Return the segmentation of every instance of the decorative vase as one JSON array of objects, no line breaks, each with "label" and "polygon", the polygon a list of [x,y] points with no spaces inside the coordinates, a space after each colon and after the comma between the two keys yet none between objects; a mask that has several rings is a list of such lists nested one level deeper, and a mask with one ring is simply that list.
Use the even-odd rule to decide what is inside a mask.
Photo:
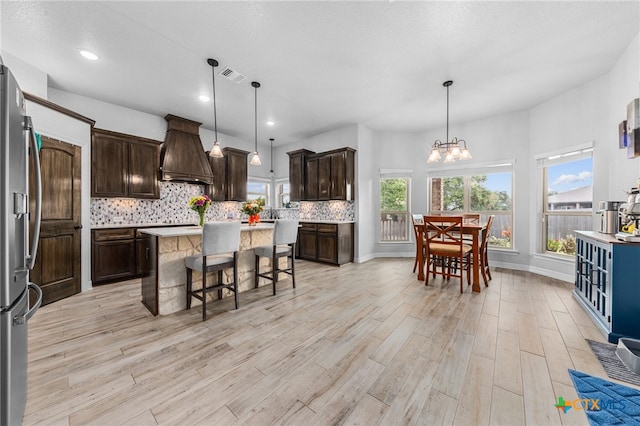
[{"label": "decorative vase", "polygon": [[199,226],[202,227],[203,227],[204,223],[204,218],[205,214],[204,210],[203,212],[198,211],[199,219]]},{"label": "decorative vase", "polygon": [[260,216],[259,214],[255,214],[253,215],[249,215],[248,222],[249,225],[252,226],[256,226],[260,221]]}]

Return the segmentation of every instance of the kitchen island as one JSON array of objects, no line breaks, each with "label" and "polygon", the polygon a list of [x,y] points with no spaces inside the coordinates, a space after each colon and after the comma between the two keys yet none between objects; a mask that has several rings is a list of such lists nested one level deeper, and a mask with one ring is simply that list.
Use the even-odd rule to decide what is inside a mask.
[{"label": "kitchen island", "polygon": [[[187,256],[201,253],[201,246],[202,228],[197,225],[187,227],[172,227],[141,229],[139,231],[150,236],[148,246],[141,255],[145,257],[145,267],[142,273],[142,303],[155,315],[166,315],[186,309],[186,272],[184,260]],[[255,257],[253,248],[260,246],[272,244],[273,223],[261,223],[255,226],[241,225],[240,247],[238,269],[238,288],[239,292],[254,288]],[[200,272],[193,271],[193,287],[197,288],[201,287],[202,279]],[[224,270],[224,281],[229,283],[232,279],[232,269]],[[261,269],[270,267],[270,259],[261,258]],[[207,282],[214,282],[217,278],[213,272],[207,278]],[[192,306],[196,306],[200,301],[194,300]],[[212,292],[211,297],[216,297]]]}]

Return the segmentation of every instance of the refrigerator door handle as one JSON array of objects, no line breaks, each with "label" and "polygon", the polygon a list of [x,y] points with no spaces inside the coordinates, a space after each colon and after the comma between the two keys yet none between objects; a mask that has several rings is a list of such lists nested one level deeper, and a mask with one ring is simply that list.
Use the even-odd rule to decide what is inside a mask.
[{"label": "refrigerator door handle", "polygon": [[25,130],[29,131],[29,137],[35,165],[34,169],[36,186],[35,190],[36,204],[35,202],[36,207],[33,238],[31,244],[31,249],[27,257],[27,268],[32,270],[35,264],[39,240],[41,220],[42,189],[40,161],[36,137],[31,118],[30,116],[25,116]]},{"label": "refrigerator door handle", "polygon": [[42,291],[39,286],[35,284],[30,282],[27,288],[35,291],[37,295],[37,299],[33,306],[23,315],[14,317],[13,321],[15,325],[22,324],[29,320],[33,316],[37,310],[41,306],[42,300]]}]

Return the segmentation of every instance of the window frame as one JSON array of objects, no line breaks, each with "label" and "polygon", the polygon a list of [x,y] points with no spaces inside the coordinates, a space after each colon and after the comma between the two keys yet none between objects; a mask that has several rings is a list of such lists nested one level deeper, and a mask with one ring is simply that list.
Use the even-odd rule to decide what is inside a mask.
[{"label": "window frame", "polygon": [[[488,163],[476,164],[469,167],[462,166],[452,167],[430,168],[427,172],[427,202],[429,214],[440,214],[447,215],[458,214],[477,213],[484,217],[491,215],[499,216],[503,215],[510,216],[509,247],[503,247],[496,245],[489,245],[489,249],[516,252],[516,242],[517,230],[515,226],[515,217],[514,215],[516,203],[515,186],[515,174],[514,170],[515,158],[503,161]],[[509,211],[493,210],[471,210],[471,185],[473,176],[482,175],[498,174],[501,173],[509,173],[511,177],[511,207]],[[446,178],[449,177],[463,177],[463,209],[451,211],[449,210],[433,210],[432,195],[433,183],[433,179],[438,178]]]},{"label": "window frame", "polygon": [[563,150],[536,156],[537,166],[539,171],[540,179],[539,197],[540,203],[539,213],[540,217],[540,228],[538,233],[537,250],[537,254],[545,256],[550,256],[568,260],[575,259],[575,254],[566,254],[548,250],[548,240],[549,236],[548,229],[549,217],[553,216],[558,217],[585,217],[592,218],[594,210],[593,197],[593,176],[591,178],[592,182],[591,199],[591,210],[567,210],[563,209],[553,210],[549,210],[548,177],[548,167],[569,163],[590,157],[592,161],[592,167],[591,172],[593,173],[593,143],[567,148]]},{"label": "window frame", "polygon": [[285,208],[285,204],[283,198],[286,194],[289,199],[289,203],[291,203],[290,198],[290,190],[287,192],[280,191],[284,189],[284,185],[289,185],[289,190],[291,186],[290,182],[288,178],[281,178],[275,180],[275,192],[276,208]]},{"label": "window frame", "polygon": [[[413,242],[413,232],[411,232],[411,222],[410,218],[411,210],[411,193],[412,177],[413,171],[405,169],[380,169],[378,181],[378,213],[381,218],[382,212],[389,214],[401,214],[406,215],[405,220],[405,231],[406,239],[388,240],[382,240],[382,220],[378,220],[378,244],[404,244]],[[406,179],[406,211],[383,211],[382,208],[382,179]]]},{"label": "window frame", "polygon": [[250,194],[253,193],[249,190],[249,186],[251,183],[266,184],[266,192],[264,195],[260,194],[259,195],[265,197],[265,207],[271,207],[271,179],[264,178],[258,177],[248,177],[247,182],[247,199],[251,199],[255,198]]}]

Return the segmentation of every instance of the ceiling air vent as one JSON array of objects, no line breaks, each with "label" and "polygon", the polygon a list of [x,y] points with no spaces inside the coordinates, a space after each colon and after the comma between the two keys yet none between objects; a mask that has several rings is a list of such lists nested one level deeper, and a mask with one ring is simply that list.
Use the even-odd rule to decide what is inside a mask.
[{"label": "ceiling air vent", "polygon": [[228,67],[224,67],[220,73],[219,74],[237,84],[241,83],[245,78],[246,80],[246,76]]}]

